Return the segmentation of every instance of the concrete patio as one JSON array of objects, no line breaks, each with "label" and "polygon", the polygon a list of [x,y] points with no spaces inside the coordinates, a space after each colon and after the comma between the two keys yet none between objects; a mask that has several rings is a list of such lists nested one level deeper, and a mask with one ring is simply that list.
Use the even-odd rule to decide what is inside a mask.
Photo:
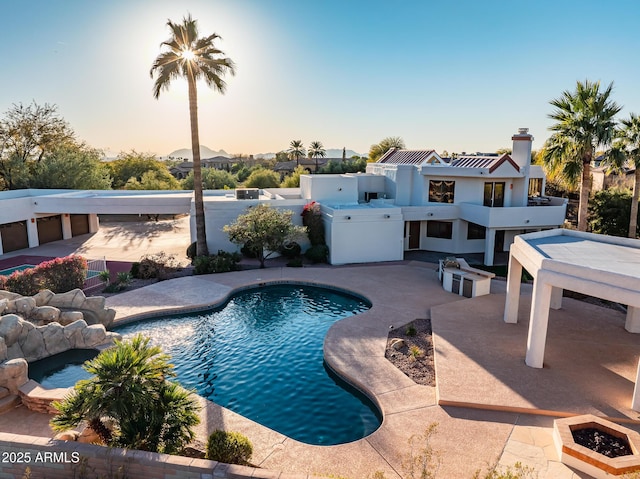
[{"label": "concrete patio", "polygon": [[[252,463],[264,469],[256,470],[257,477],[284,477],[288,473],[364,479],[381,470],[388,479],[403,476],[402,461],[408,450],[409,437],[423,433],[432,422],[438,424],[432,443],[441,461],[437,477],[466,478],[496,462],[509,466],[518,461],[535,469],[539,479],[585,477],[558,462],[552,438],[553,414],[561,415],[587,412],[628,421],[638,420],[638,414],[629,409],[640,347],[638,337],[624,331],[624,313],[565,298],[563,309],[551,312],[545,369],[531,369],[524,365],[530,287],[523,286],[519,324],[504,324],[505,282],[494,281],[491,295],[468,300],[442,290],[433,264],[412,261],[387,264],[336,267],[272,268],[214,275],[186,277],[163,282],[108,298],[108,305],[118,310],[117,321],[220,304],[234,290],[274,282],[290,281],[335,286],[366,296],[374,306],[366,313],[337,322],[327,334],[324,347],[326,360],[336,371],[375,398],[384,415],[383,425],[371,435],[353,443],[334,446],[311,446],[297,442],[203,399],[203,422],[198,428],[198,438],[204,441],[209,431],[221,427],[242,432],[252,440],[255,449]],[[436,361],[437,387],[417,386],[383,357],[389,326],[399,327],[415,319],[432,316]],[[0,417],[0,431],[51,437],[47,415],[35,414],[22,407]]]}]

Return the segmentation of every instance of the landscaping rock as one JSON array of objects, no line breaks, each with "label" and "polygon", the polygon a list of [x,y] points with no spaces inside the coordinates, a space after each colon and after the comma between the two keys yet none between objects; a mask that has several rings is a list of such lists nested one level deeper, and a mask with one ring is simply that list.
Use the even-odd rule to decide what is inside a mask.
[{"label": "landscaping rock", "polygon": [[50,323],[59,320],[60,312],[58,308],[51,306],[46,305],[44,306],[36,306],[30,315],[28,319],[33,322],[37,324],[42,325]]},{"label": "landscaping rock", "polygon": [[18,359],[13,359],[0,363],[0,383],[9,390],[11,394],[18,394],[18,388],[28,381],[28,377],[27,373],[28,369],[28,364],[26,360],[22,358],[16,358]]},{"label": "landscaping rock", "polygon": [[106,331],[104,326],[100,324],[91,325],[86,328],[82,331],[82,337],[84,341],[84,347],[91,347],[96,346],[104,342],[106,338]]},{"label": "landscaping rock", "polygon": [[22,296],[18,294],[4,290],[0,290],[0,299],[14,300]]},{"label": "landscaping rock", "polygon": [[72,347],[68,339],[65,335],[63,326],[57,323],[51,323],[41,330],[44,342],[44,346],[43,357],[56,354],[71,349]]},{"label": "landscaping rock", "polygon": [[0,337],[4,338],[7,347],[9,347],[15,343],[18,339],[22,330],[21,320],[20,317],[14,314],[10,314],[0,317]]},{"label": "landscaping rock", "polygon": [[1,336],[0,338],[0,362],[5,360],[8,359],[7,348],[6,344],[3,338]]},{"label": "landscaping rock", "polygon": [[5,314],[6,310],[8,306],[8,302],[9,300],[5,298],[1,299],[0,300],[0,314]]},{"label": "landscaping rock", "polygon": [[393,338],[390,343],[390,347],[394,349],[395,350],[399,350],[406,346],[405,342],[403,339],[397,338]]},{"label": "landscaping rock", "polygon": [[61,325],[66,326],[71,324],[77,321],[85,319],[83,313],[78,311],[61,311],[58,321]]},{"label": "landscaping rock", "polygon": [[24,342],[21,343],[21,347],[24,354],[24,358],[28,361],[34,361],[43,357],[46,357],[46,354],[43,355],[45,348],[44,338],[41,330],[39,328],[30,330]]},{"label": "landscaping rock", "polygon": [[78,440],[80,433],[76,431],[70,430],[68,431],[64,431],[57,434],[54,437],[55,440],[74,441],[78,441]]},{"label": "landscaping rock", "polygon": [[36,302],[37,307],[38,306],[44,306],[49,304],[49,302],[54,295],[54,294],[56,294],[49,290],[41,290],[40,292],[33,296]]},{"label": "landscaping rock", "polygon": [[28,317],[36,306],[35,298],[31,297],[20,297],[13,300],[8,301],[6,312],[10,313],[17,313],[24,317]]}]

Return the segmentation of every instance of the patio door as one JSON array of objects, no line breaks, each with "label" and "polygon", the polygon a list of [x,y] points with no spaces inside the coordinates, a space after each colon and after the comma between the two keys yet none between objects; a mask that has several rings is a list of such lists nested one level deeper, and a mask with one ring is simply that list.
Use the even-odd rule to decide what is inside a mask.
[{"label": "patio door", "polygon": [[485,182],[484,187],[484,200],[483,205],[490,207],[504,207],[505,182]]},{"label": "patio door", "polygon": [[409,234],[408,243],[408,249],[420,249],[420,233],[421,227],[420,229],[421,221],[409,221],[408,230],[408,236]]}]

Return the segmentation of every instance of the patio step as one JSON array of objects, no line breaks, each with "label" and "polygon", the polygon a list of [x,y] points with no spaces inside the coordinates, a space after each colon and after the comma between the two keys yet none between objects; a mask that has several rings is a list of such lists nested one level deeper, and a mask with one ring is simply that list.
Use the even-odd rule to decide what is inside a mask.
[{"label": "patio step", "polygon": [[21,402],[19,396],[15,395],[8,395],[0,400],[0,414],[3,414],[13,409],[18,406]]},{"label": "patio step", "polygon": [[0,387],[0,399],[7,397],[10,393],[8,389],[4,387]]}]

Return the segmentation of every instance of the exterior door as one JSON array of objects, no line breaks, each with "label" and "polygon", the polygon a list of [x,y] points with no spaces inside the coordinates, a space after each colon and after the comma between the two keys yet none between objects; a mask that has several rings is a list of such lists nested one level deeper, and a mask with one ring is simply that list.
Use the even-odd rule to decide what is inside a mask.
[{"label": "exterior door", "polygon": [[55,216],[37,218],[38,239],[40,245],[63,239],[62,228],[62,220],[60,214]]},{"label": "exterior door", "polygon": [[82,214],[71,214],[70,219],[72,234],[73,237],[89,233],[89,222],[88,215]]},{"label": "exterior door", "polygon": [[420,249],[420,227],[421,221],[409,221],[409,232],[408,249]]},{"label": "exterior door", "polygon": [[504,245],[505,231],[503,230],[496,230],[495,234],[494,251],[495,252],[503,252],[504,250]]},{"label": "exterior door", "polygon": [[29,247],[26,221],[20,221],[22,222],[17,222],[0,225],[0,233],[2,236],[2,244],[4,253],[6,253]]},{"label": "exterior door", "polygon": [[483,205],[489,207],[504,207],[505,182],[486,182],[484,186],[484,198]]}]

